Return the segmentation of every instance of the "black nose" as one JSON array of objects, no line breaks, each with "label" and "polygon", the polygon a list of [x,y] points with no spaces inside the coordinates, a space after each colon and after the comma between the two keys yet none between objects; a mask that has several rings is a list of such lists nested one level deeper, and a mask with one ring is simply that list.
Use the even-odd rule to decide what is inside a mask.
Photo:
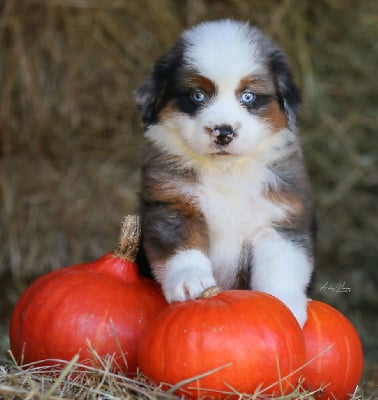
[{"label": "black nose", "polygon": [[215,140],[213,141],[217,144],[222,145],[228,145],[233,139],[235,135],[234,133],[234,129],[229,125],[221,125],[219,126],[215,126],[214,131]]}]

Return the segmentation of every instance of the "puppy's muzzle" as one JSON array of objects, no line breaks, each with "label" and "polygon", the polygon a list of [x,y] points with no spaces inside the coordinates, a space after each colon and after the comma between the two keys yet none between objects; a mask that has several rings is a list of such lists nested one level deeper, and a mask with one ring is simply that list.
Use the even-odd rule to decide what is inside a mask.
[{"label": "puppy's muzzle", "polygon": [[224,146],[229,144],[233,140],[235,136],[235,132],[232,126],[230,125],[219,125],[215,126],[211,133],[214,138],[214,142],[218,145]]}]

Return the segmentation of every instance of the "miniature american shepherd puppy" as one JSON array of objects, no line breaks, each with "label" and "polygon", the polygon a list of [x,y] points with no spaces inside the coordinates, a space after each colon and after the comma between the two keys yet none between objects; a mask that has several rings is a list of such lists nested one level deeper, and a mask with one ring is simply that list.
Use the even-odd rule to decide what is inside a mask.
[{"label": "miniature american shepherd puppy", "polygon": [[310,186],[304,163],[296,125],[296,119],[300,97],[283,53],[273,42],[258,29],[248,24],[229,20],[202,23],[184,32],[170,50],[158,60],[153,71],[136,93],[136,102],[142,114],[145,127],[145,145],[142,170],[141,205],[143,249],[154,277],[161,285],[167,300],[172,302],[198,298],[207,287],[217,285],[223,289],[253,289],[274,295],[288,306],[303,327],[307,316],[307,290],[313,270],[313,208]]}]

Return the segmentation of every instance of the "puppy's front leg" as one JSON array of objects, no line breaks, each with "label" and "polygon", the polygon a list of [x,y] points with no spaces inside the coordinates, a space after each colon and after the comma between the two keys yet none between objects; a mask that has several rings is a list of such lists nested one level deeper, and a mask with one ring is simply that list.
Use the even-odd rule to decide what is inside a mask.
[{"label": "puppy's front leg", "polygon": [[313,268],[313,263],[312,258],[308,251],[302,244],[305,240],[294,240],[288,237],[283,233],[270,229],[257,238],[253,244],[253,259],[252,280],[251,285],[252,289],[265,292],[273,295],[282,301],[293,313],[301,327],[305,324],[307,317],[307,298],[306,291],[310,281]]},{"label": "puppy's front leg", "polygon": [[195,249],[189,249],[176,252],[167,262],[165,266],[166,271],[161,283],[166,298],[168,302],[181,301],[198,298],[205,289],[216,284],[212,271],[210,260],[204,255],[202,251]]},{"label": "puppy's front leg", "polygon": [[168,205],[161,204],[157,207],[145,209],[144,216],[146,222],[143,227],[144,235],[144,247],[151,265],[153,274],[162,286],[164,294],[168,302],[181,301],[198,298],[205,289],[216,284],[213,274],[211,264],[207,255],[208,242],[206,225],[202,215],[191,209],[189,216],[182,213],[183,207],[179,210]]}]

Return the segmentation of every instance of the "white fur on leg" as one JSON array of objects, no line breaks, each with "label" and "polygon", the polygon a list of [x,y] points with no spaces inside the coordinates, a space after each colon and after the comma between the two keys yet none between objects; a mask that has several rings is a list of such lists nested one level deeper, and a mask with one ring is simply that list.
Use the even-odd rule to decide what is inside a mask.
[{"label": "white fur on leg", "polygon": [[165,297],[168,302],[181,301],[198,298],[205,289],[216,284],[212,271],[210,260],[199,250],[192,249],[190,250],[183,250],[178,252],[168,260],[165,266],[166,271],[161,283]]},{"label": "white fur on leg", "polygon": [[253,244],[254,249],[253,258],[254,263],[252,275],[252,289],[265,292],[271,294],[281,300],[293,313],[301,327],[305,324],[307,317],[307,302],[306,289],[310,280],[313,267],[311,261],[301,247],[282,236],[274,230],[270,230],[259,237]]}]

